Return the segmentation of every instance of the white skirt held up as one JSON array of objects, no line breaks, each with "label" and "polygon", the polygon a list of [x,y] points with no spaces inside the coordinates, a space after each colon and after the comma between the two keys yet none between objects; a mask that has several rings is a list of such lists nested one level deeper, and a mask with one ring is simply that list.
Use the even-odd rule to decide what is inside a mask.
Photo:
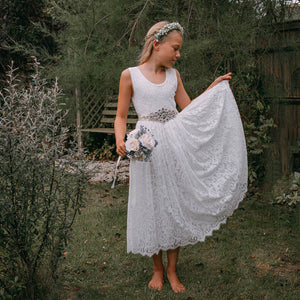
[{"label": "white skirt held up", "polygon": [[150,163],[131,159],[130,166],[130,181],[127,226],[127,251],[149,256],[156,254],[161,250],[168,250],[202,241],[214,231],[220,227],[238,206],[247,190],[247,154],[244,133],[237,105],[227,81],[223,81],[197,98],[174,118],[165,123],[154,121],[138,121],[137,128],[142,124],[150,130],[159,144],[153,151]]}]

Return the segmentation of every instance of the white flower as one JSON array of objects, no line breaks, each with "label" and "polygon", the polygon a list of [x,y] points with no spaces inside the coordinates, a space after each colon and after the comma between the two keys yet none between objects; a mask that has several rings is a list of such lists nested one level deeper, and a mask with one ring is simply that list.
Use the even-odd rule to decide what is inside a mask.
[{"label": "white flower", "polygon": [[126,148],[126,149],[128,152],[133,151],[138,151],[139,149],[139,144],[140,144],[138,140],[133,138],[128,138],[125,144]]},{"label": "white flower", "polygon": [[153,137],[149,134],[143,134],[143,135],[139,137],[139,140],[142,145],[143,146],[149,149],[150,150],[152,150],[155,146],[155,141]]},{"label": "white flower", "polygon": [[181,25],[177,22],[172,22],[174,23],[169,23],[167,24],[163,27],[154,35],[154,39],[158,41],[162,40],[169,32],[175,30],[179,31],[183,35],[184,30],[183,29]]},{"label": "white flower", "polygon": [[132,130],[128,135],[127,134],[128,139],[133,138],[137,137],[136,136],[139,132],[139,130],[137,129]]},{"label": "white flower", "polygon": [[141,125],[139,129],[136,129],[127,134],[127,140],[125,143],[126,150],[127,152],[127,156],[132,159],[135,159],[145,161],[150,161],[151,155],[154,147],[156,147],[157,143],[157,142],[154,138],[149,129],[148,130],[145,126]]}]

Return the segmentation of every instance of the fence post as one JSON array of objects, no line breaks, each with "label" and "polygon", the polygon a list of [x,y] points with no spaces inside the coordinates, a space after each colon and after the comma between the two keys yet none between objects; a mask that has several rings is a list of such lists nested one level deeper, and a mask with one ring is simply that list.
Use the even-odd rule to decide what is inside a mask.
[{"label": "fence post", "polygon": [[75,89],[76,107],[76,122],[77,132],[78,144],[78,148],[80,155],[83,151],[82,139],[82,135],[81,128],[82,128],[81,123],[81,116],[80,99],[80,85],[78,82],[77,85]]}]

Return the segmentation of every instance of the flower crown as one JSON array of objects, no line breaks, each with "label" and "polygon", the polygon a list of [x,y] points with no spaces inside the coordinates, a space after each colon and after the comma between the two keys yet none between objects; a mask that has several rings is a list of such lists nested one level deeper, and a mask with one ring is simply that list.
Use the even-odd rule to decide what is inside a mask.
[{"label": "flower crown", "polygon": [[154,39],[157,41],[159,41],[163,39],[170,31],[176,30],[180,32],[183,36],[184,31],[182,26],[177,22],[172,22],[174,23],[170,23],[164,26],[154,35]]}]

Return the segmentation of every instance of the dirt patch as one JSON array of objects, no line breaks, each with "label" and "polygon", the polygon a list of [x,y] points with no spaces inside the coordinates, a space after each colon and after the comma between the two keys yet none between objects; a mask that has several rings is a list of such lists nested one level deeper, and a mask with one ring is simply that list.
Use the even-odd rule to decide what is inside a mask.
[{"label": "dirt patch", "polygon": [[293,282],[298,285],[299,283],[300,263],[300,259],[294,255],[289,254],[286,250],[283,252],[276,254],[267,252],[261,249],[256,251],[253,257],[255,260],[255,265],[259,276],[268,274],[270,271],[274,275],[279,277],[282,279],[289,280]]}]

